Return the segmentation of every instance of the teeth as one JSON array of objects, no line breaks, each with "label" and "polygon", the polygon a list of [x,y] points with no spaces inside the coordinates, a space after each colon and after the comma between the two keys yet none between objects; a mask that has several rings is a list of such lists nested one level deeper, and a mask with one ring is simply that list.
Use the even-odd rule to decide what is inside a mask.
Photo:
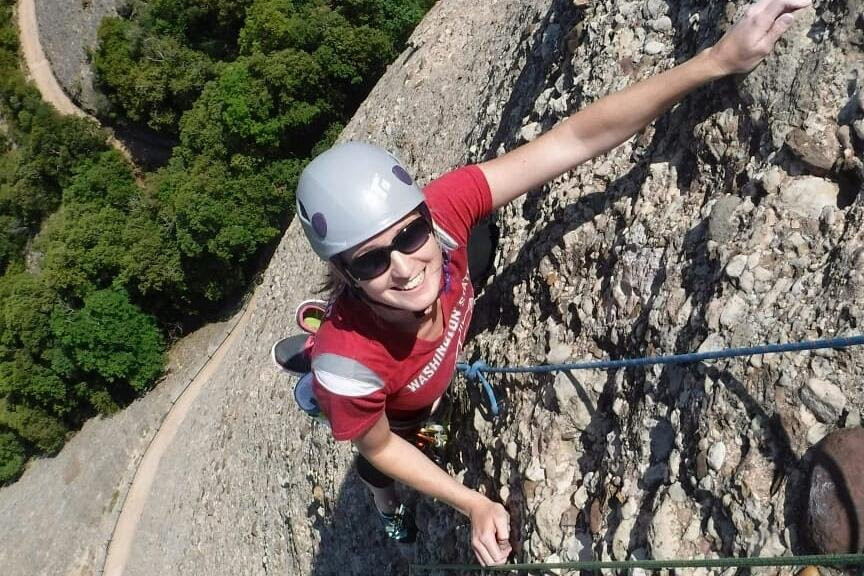
[{"label": "teeth", "polygon": [[425,269],[409,280],[402,288],[404,290],[410,290],[420,285],[425,277]]}]

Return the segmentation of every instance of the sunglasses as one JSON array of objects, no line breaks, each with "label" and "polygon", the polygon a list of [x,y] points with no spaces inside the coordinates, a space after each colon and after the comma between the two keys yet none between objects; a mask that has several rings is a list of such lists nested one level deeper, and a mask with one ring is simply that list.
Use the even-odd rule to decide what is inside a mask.
[{"label": "sunglasses", "polygon": [[404,254],[411,254],[422,248],[428,240],[432,232],[432,225],[426,218],[422,216],[413,220],[403,227],[394,237],[390,245],[375,248],[366,252],[349,262],[345,263],[345,267],[348,272],[355,280],[362,281],[370,280],[383,274],[389,269],[391,262],[391,254],[394,250]]}]

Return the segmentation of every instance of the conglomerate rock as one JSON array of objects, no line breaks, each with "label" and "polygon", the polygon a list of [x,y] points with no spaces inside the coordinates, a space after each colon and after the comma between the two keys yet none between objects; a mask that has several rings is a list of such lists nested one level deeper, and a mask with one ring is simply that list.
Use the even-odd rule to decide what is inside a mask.
[{"label": "conglomerate rock", "polygon": [[[507,365],[686,352],[860,333],[864,317],[864,206],[861,195],[864,142],[864,21],[858,0],[815,0],[760,68],[744,78],[726,79],[699,90],[626,144],[510,204],[497,215],[501,236],[493,275],[479,295],[465,358]],[[457,478],[505,502],[511,513],[517,561],[783,554],[805,550],[798,525],[806,487],[801,455],[830,431],[859,424],[864,401],[864,353],[849,349],[762,356],[694,365],[556,375],[491,377],[503,409],[500,418],[490,418],[479,387],[457,378],[446,465]],[[350,469],[351,450],[293,408],[288,380],[268,365],[269,345],[292,326],[293,305],[312,294],[317,266],[296,225],[290,226],[261,283],[250,328],[220,376],[211,382],[164,458],[132,549],[127,574],[394,574],[406,572],[406,562],[471,562],[468,521],[443,504],[416,498],[420,538],[415,550],[399,550],[383,540],[366,493]],[[466,162],[480,161],[518,146],[590,102],[691,56],[718,38],[743,6],[742,2],[639,0],[442,0],[434,6],[341,137],[374,141],[400,155],[422,182]]]}]

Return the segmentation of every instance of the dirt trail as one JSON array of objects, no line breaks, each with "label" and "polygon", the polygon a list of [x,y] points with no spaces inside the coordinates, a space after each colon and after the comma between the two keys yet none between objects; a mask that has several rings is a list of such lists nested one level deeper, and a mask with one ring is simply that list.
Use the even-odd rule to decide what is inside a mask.
[{"label": "dirt trail", "polygon": [[[242,333],[254,308],[254,296],[227,337],[192,381],[174,402],[141,459],[123,503],[108,549],[103,572],[104,576],[118,576],[123,573],[137,529],[138,523],[154,482],[161,458],[167,450],[200,391],[223,361],[227,351],[236,342],[238,333]],[[95,118],[87,114],[70,99],[60,86],[43,51],[39,38],[35,7],[35,0],[20,0],[18,7],[18,20],[21,49],[29,74],[44,100],[52,105],[62,114],[88,118],[98,123]],[[132,162],[131,156],[122,143],[113,137],[108,137],[111,144]]]},{"label": "dirt trail", "polygon": [[[18,22],[20,46],[30,78],[36,86],[44,100],[53,106],[62,114],[88,118],[98,124],[98,120],[85,112],[73,102],[63,90],[53,73],[50,63],[46,57],[40,41],[36,13],[35,0],[20,0],[18,4]],[[112,136],[108,136],[108,141],[116,149],[135,167],[132,156],[124,144]],[[138,171],[136,166],[136,177]]]},{"label": "dirt trail", "polygon": [[40,42],[36,15],[35,0],[20,0],[18,7],[18,17],[20,45],[30,77],[40,92],[43,99],[52,105],[62,114],[89,117],[85,112],[75,105],[61,88],[52,71],[50,64],[45,55]]},{"label": "dirt trail", "polygon": [[160,461],[172,442],[179,428],[203,387],[223,361],[227,352],[237,340],[239,334],[243,332],[254,309],[254,295],[247,305],[245,310],[228,335],[201,370],[176,400],[164,419],[138,464],[134,477],[122,506],[107,552],[102,576],[119,576],[123,574],[140,519],[157,473]]}]

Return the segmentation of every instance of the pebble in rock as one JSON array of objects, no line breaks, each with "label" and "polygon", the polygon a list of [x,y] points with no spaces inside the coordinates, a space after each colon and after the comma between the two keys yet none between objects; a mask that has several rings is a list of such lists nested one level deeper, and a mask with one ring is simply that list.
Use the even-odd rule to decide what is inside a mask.
[{"label": "pebble in rock", "polygon": [[802,389],[800,395],[803,403],[823,422],[834,422],[846,407],[847,399],[841,388],[824,379],[810,378]]},{"label": "pebble in rock", "polygon": [[655,40],[651,40],[646,43],[644,49],[645,53],[649,55],[655,55],[660,53],[664,50],[665,46],[661,43]]},{"label": "pebble in rock", "polygon": [[864,428],[853,428],[834,431],[813,448],[813,467],[810,478],[808,499],[804,525],[806,535],[814,547],[821,553],[864,553]]},{"label": "pebble in rock", "polygon": [[715,471],[719,471],[722,467],[725,461],[726,455],[726,445],[722,442],[717,442],[711,446],[708,452],[707,461],[708,465]]},{"label": "pebble in rock", "polygon": [[838,157],[839,147],[839,142],[833,133],[822,134],[818,137],[811,137],[799,128],[795,128],[787,135],[786,144],[799,159],[808,166],[815,174],[822,175],[828,172],[833,166]]},{"label": "pebble in rock", "polygon": [[818,219],[826,205],[837,209],[837,200],[839,192],[839,186],[833,182],[812,176],[804,176],[793,180],[781,192],[781,201],[787,208],[803,217]]}]

